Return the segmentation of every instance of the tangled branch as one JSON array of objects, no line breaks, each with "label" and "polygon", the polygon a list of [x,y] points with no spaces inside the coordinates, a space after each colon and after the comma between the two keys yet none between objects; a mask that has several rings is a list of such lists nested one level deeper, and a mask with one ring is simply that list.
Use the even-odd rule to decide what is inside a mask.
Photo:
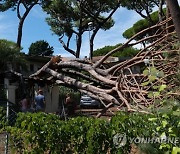
[{"label": "tangled branch", "polygon": [[[60,85],[70,86],[77,89],[82,92],[84,92],[98,100],[104,105],[104,109],[97,115],[98,117],[108,110],[112,112],[111,109],[114,105],[120,110],[121,109],[127,108],[128,111],[132,111],[147,112],[146,109],[150,106],[158,107],[161,104],[156,104],[155,99],[162,100],[164,96],[163,91],[166,87],[166,91],[174,86],[171,80],[175,74],[177,74],[179,46],[175,46],[178,42],[177,38],[174,31],[172,30],[173,24],[166,28],[165,24],[173,19],[169,18],[158,24],[144,30],[138,33],[125,43],[124,44],[109,52],[101,59],[95,63],[88,60],[82,60],[76,59],[68,61],[63,61],[60,56],[54,57],[43,67],[38,71],[30,76],[31,79],[38,80],[42,80],[47,81],[51,83],[57,83]],[[145,41],[151,42],[147,46],[140,50],[138,54],[134,57],[125,61],[121,62],[117,62],[115,65],[107,67],[103,67],[107,58],[113,54],[113,53],[123,51],[124,48],[140,44]],[[158,29],[152,36],[148,36],[136,42],[132,42],[135,38],[149,30]],[[174,95],[174,93],[172,92],[167,95]]]}]

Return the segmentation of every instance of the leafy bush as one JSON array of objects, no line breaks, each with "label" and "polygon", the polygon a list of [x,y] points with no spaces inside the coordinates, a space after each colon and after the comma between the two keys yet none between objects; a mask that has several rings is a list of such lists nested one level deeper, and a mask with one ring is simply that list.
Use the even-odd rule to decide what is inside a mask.
[{"label": "leafy bush", "polygon": [[[52,114],[38,113],[25,113],[20,113],[18,117],[16,122],[15,127],[9,127],[8,130],[11,134],[11,140],[14,146],[13,146],[16,152],[25,153],[42,153],[46,152],[51,153],[85,153],[89,154],[96,153],[128,153],[132,148],[132,144],[136,144],[142,151],[146,151],[146,153],[162,153],[174,150],[175,151],[179,150],[179,143],[175,145],[171,143],[142,144],[133,143],[129,138],[146,137],[152,138],[155,137],[160,137],[165,134],[167,138],[168,137],[180,137],[180,125],[179,110],[176,108],[170,112],[166,113],[151,114],[131,113],[121,112],[116,115],[112,118],[110,122],[104,120],[98,119],[93,118],[81,117],[72,118],[67,121],[61,121],[58,116]],[[117,147],[114,141],[114,137],[118,134],[124,134],[128,137],[126,144],[121,147]]]}]

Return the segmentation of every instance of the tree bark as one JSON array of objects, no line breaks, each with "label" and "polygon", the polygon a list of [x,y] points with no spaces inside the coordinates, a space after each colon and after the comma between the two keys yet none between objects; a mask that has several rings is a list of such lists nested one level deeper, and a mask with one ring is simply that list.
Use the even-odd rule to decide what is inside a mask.
[{"label": "tree bark", "polygon": [[180,8],[177,0],[165,0],[167,1],[167,5],[171,14],[175,28],[176,32],[178,36],[180,42]]},{"label": "tree bark", "polygon": [[26,8],[26,10],[22,17],[20,15],[19,9],[20,5],[18,5],[17,11],[18,9],[17,15],[20,21],[19,20],[18,31],[17,42],[16,42],[18,47],[20,48],[21,47],[22,35],[22,31],[24,22],[31,9],[35,6],[34,5],[38,4],[37,3],[33,3],[29,8]]},{"label": "tree bark", "polygon": [[159,21],[160,23],[163,19],[164,13],[163,12],[163,8],[164,0],[160,0],[159,7],[158,15],[159,17]]}]

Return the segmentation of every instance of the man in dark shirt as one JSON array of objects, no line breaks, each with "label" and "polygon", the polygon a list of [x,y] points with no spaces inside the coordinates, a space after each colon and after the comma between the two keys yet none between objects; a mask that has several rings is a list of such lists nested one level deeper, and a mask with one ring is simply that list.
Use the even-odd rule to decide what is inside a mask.
[{"label": "man in dark shirt", "polygon": [[36,106],[36,111],[40,111],[44,112],[45,110],[45,98],[43,94],[43,92],[44,91],[40,90],[39,89],[38,94],[35,98]]}]

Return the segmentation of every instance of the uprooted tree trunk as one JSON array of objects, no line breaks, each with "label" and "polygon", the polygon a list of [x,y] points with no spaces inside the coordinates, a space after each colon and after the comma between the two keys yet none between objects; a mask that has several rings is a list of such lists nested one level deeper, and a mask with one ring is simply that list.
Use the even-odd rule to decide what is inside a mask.
[{"label": "uprooted tree trunk", "polygon": [[[50,83],[56,83],[60,85],[70,86],[95,98],[100,100],[105,107],[98,115],[99,116],[104,112],[111,109],[112,106],[117,106],[118,110],[119,109],[127,107],[127,111],[134,111],[147,112],[146,108],[152,105],[156,107],[160,105],[160,103],[156,103],[155,99],[162,100],[164,96],[163,89],[172,89],[175,85],[171,81],[176,73],[176,68],[178,64],[178,60],[177,56],[179,48],[175,46],[178,40],[176,35],[174,31],[170,33],[166,33],[168,29],[172,29],[173,25],[171,25],[165,29],[162,28],[165,27],[166,23],[172,20],[172,18],[168,18],[168,19],[156,25],[149,28],[145,29],[134,36],[129,40],[121,46],[120,46],[106,54],[104,57],[95,63],[87,60],[76,59],[68,61],[62,61],[61,57],[54,57],[44,66],[38,71],[29,77],[38,80],[43,80]],[[121,52],[124,48],[136,45],[145,41],[153,42],[148,44],[145,48],[141,49],[138,54],[134,57],[128,60],[121,62],[117,62],[112,66],[105,65],[106,59],[114,53],[117,52]],[[149,30],[156,29],[158,28],[158,31],[152,36],[148,36],[134,43],[133,39]],[[133,72],[135,68],[139,68],[139,72]],[[170,95],[172,94],[170,93],[177,94],[172,92],[167,94]],[[169,55],[172,58],[168,58]]]},{"label": "uprooted tree trunk", "polygon": [[179,19],[180,13],[180,8],[177,0],[166,0],[167,4],[167,6],[170,12],[173,19],[174,24],[177,34],[179,38],[180,41],[180,17]]}]

